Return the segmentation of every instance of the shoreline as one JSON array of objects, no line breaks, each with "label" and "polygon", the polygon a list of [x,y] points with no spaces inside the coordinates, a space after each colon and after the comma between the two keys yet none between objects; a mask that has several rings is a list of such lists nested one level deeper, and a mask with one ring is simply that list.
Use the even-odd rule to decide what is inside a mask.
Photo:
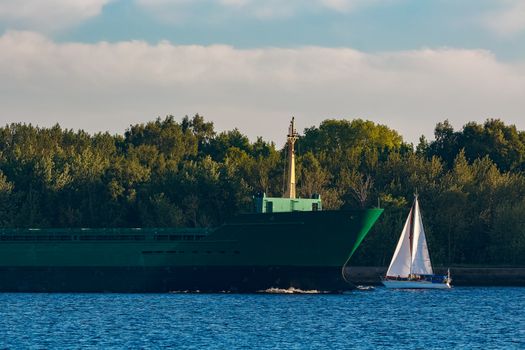
[{"label": "shoreline", "polygon": [[[525,286],[525,267],[451,267],[450,269],[453,286]],[[380,277],[386,274],[387,267],[369,266],[352,266],[345,268],[352,282],[356,285],[381,285]],[[435,268],[434,271],[437,274],[447,274],[447,268]]]}]

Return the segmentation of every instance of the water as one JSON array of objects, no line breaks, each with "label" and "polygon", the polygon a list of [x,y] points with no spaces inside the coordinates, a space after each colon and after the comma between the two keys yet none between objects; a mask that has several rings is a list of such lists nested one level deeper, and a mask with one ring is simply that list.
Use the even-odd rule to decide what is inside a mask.
[{"label": "water", "polygon": [[352,292],[343,295],[307,294],[257,294],[251,295],[215,294],[0,294],[0,348],[68,349],[83,348],[160,348],[215,349],[253,348],[260,349],[359,349],[396,348],[400,349],[463,348],[525,348],[525,288],[456,288],[444,291],[405,291],[376,288]]}]

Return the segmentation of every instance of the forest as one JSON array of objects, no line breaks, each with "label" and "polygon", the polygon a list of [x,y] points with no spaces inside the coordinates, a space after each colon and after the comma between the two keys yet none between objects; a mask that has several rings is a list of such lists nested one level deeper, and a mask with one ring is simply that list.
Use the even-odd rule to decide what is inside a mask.
[{"label": "forest", "polygon": [[[58,125],[48,128],[19,123],[0,128],[0,227],[197,227],[218,225],[233,215],[252,211],[252,196],[260,191],[278,197],[283,193],[285,163],[285,134],[280,145],[258,138],[253,141],[236,129],[217,133],[213,124],[199,115],[178,120],[172,116],[129,127],[123,135],[95,134],[62,128]],[[447,120],[436,124],[433,141],[422,137],[417,145],[406,143],[400,134],[387,126],[359,119],[349,120],[329,120],[304,130],[297,142],[297,191],[302,198],[321,193],[324,209],[352,209],[379,206],[386,210],[357,254],[359,264],[384,266],[388,264],[416,191],[419,195],[432,260],[439,266],[525,266],[525,132],[498,119],[489,119],[482,123],[471,122],[456,131]]]}]

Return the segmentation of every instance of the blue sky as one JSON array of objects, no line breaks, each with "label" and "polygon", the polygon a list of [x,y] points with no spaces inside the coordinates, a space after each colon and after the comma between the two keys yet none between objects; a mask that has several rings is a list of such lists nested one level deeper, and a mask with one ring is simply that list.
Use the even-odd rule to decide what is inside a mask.
[{"label": "blue sky", "polygon": [[[161,2],[145,5],[132,1],[121,1],[109,2],[99,15],[55,36],[58,40],[92,42],[102,41],[143,40],[154,43],[165,39],[177,44],[196,44],[207,45],[220,43],[242,48],[267,47],[295,47],[307,45],[335,47],[350,47],[369,52],[416,49],[424,47],[454,47],[490,50],[503,59],[519,59],[525,57],[525,23],[507,33],[502,33],[487,25],[490,19],[512,9],[512,2],[501,0],[441,0],[435,1],[401,0],[358,2],[355,9],[340,10],[325,6],[305,6],[300,2],[287,13],[259,17],[252,8],[222,5],[213,1],[193,1],[186,4],[180,0],[171,5]],[[275,2],[275,7],[280,6],[280,2]]]},{"label": "blue sky", "polygon": [[497,117],[525,129],[522,98],[525,94],[525,0],[312,0],[308,1],[246,0],[32,0],[0,0],[0,123],[23,121],[45,126],[58,122],[66,127],[98,131],[122,132],[129,124],[148,121],[158,116],[201,113],[214,122],[218,130],[238,127],[252,138],[259,136],[279,141],[291,115],[296,115],[300,127],[308,127],[328,118],[363,118],[390,125],[414,143],[422,133],[431,138],[434,125],[448,117],[457,128],[471,120],[482,121],[489,117]]}]

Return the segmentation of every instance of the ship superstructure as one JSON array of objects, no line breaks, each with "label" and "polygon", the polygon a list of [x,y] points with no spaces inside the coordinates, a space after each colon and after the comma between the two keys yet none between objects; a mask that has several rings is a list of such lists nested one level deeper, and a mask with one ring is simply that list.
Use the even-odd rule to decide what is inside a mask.
[{"label": "ship superstructure", "polygon": [[295,143],[299,136],[295,128],[295,118],[292,117],[290,124],[285,148],[287,157],[287,170],[285,174],[285,189],[283,197],[266,197],[266,194],[259,195],[254,198],[255,208],[257,213],[272,213],[283,212],[306,211],[318,211],[322,210],[322,203],[320,194],[315,194],[310,198],[296,198],[296,186],[295,163]]}]

